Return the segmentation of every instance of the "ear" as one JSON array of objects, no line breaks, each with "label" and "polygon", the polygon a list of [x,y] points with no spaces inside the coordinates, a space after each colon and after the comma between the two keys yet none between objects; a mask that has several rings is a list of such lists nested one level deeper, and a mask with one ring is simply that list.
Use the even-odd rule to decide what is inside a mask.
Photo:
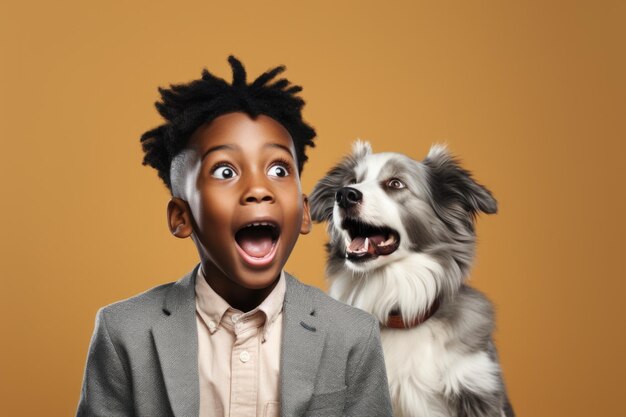
[{"label": "ear", "polygon": [[191,217],[189,207],[186,201],[176,197],[172,197],[168,203],[167,208],[167,219],[170,232],[175,236],[179,238],[188,238],[192,233],[193,229],[191,221]]},{"label": "ear", "polygon": [[303,193],[303,213],[302,222],[300,230],[300,234],[308,234],[311,230],[311,217],[308,197]]},{"label": "ear", "polygon": [[371,145],[368,141],[364,141],[358,138],[352,145],[352,151],[353,157],[358,160],[363,158],[371,154],[372,154],[372,149]]},{"label": "ear", "polygon": [[455,218],[473,229],[473,220],[480,211],[492,215],[497,212],[497,202],[488,189],[474,180],[470,172],[462,168],[459,161],[450,154],[446,146],[442,144],[437,144],[432,146],[427,156],[422,163],[429,168],[429,182],[433,195],[436,211],[446,221]]},{"label": "ear", "polygon": [[356,152],[348,155],[334,167],[328,171],[324,177],[318,181],[310,195],[311,213],[313,222],[331,222],[335,201],[336,192],[341,188],[349,184],[353,180],[355,175],[354,171],[361,158],[357,158],[356,155],[361,155],[366,156],[368,148],[371,153],[371,148],[367,145],[361,144]]},{"label": "ear", "polygon": [[332,216],[334,202],[335,186],[329,181],[328,174],[323,178],[314,186],[310,199],[310,213],[312,220],[317,223],[330,220]]}]

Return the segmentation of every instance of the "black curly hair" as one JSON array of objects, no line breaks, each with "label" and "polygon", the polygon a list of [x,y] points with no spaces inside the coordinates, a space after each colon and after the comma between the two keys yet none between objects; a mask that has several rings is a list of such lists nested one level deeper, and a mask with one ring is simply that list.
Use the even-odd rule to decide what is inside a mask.
[{"label": "black curly hair", "polygon": [[144,153],[143,165],[149,165],[156,169],[159,176],[172,194],[172,186],[170,171],[172,161],[185,147],[191,135],[197,128],[223,114],[242,111],[254,118],[261,114],[271,117],[285,127],[292,137],[295,149],[299,175],[301,175],[304,163],[308,160],[305,151],[306,146],[314,147],[315,130],[302,119],[301,111],[305,103],[303,99],[296,95],[303,88],[292,84],[286,79],[279,79],[271,84],[267,83],[285,70],[285,66],[278,66],[260,75],[250,85],[246,81],[246,72],[241,62],[232,55],[227,58],[232,68],[233,79],[231,84],[203,69],[201,78],[185,84],[172,84],[169,89],[157,88],[162,98],[154,104],[160,115],[166,120],[164,124],[145,132],[140,139]]}]

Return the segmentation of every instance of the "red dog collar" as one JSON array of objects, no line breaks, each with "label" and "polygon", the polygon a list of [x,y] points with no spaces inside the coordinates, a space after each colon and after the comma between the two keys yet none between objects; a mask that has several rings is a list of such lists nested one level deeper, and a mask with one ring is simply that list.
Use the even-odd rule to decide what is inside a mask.
[{"label": "red dog collar", "polygon": [[384,327],[399,329],[413,328],[422,323],[432,316],[439,308],[439,300],[435,299],[433,303],[423,316],[419,316],[410,322],[405,324],[401,314],[395,313],[393,312],[389,314],[386,324],[380,324]]}]

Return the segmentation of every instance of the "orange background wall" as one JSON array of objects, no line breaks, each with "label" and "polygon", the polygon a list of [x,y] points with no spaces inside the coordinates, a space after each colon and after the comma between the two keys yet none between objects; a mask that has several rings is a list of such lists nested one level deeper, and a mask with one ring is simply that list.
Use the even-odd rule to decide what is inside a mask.
[{"label": "orange background wall", "polygon": [[[399,151],[421,160],[433,142],[446,142],[481,183],[489,187],[499,201],[499,214],[478,218],[479,247],[471,281],[496,304],[498,325],[496,339],[511,399],[519,416],[608,416],[622,411],[625,368],[623,240],[625,235],[624,144],[626,11],[623,2],[517,2],[351,1],[215,2],[113,1],[100,3],[62,0],[53,2],[3,2],[0,17],[0,77],[1,203],[0,414],[7,416],[63,416],[75,413],[89,341],[97,308],[181,276],[193,267],[198,259],[192,242],[175,239],[168,233],[164,216],[168,195],[154,171],[141,165],[140,133],[161,123],[153,107],[158,87],[197,78],[203,66],[230,80],[227,54],[239,56],[253,76],[277,64],[287,64],[286,77],[304,86],[305,118],[318,129],[318,141],[302,179],[306,193],[358,137],[371,140],[375,151]],[[324,227],[318,224],[311,235],[301,238],[286,268],[304,281],[323,288]]]}]

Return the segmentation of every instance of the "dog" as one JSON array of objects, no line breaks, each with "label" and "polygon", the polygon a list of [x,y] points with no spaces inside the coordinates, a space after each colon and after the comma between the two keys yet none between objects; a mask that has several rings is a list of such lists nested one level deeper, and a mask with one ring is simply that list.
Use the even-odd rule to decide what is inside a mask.
[{"label": "dog", "polygon": [[461,167],[458,159],[452,156],[445,145],[436,144],[431,147],[425,159],[419,162],[399,153],[373,153],[370,143],[358,140],[354,143],[352,152],[328,172],[315,186],[309,198],[312,218],[315,222],[327,222],[328,233],[326,274],[329,282],[329,293],[334,298],[367,311],[378,319],[381,325],[381,337],[394,413],[398,417],[513,417],[514,413],[508,398],[492,334],[494,330],[494,312],[492,304],[482,293],[466,284],[476,249],[475,222],[478,213],[496,214],[498,204],[489,190],[474,180],[470,172]]}]

